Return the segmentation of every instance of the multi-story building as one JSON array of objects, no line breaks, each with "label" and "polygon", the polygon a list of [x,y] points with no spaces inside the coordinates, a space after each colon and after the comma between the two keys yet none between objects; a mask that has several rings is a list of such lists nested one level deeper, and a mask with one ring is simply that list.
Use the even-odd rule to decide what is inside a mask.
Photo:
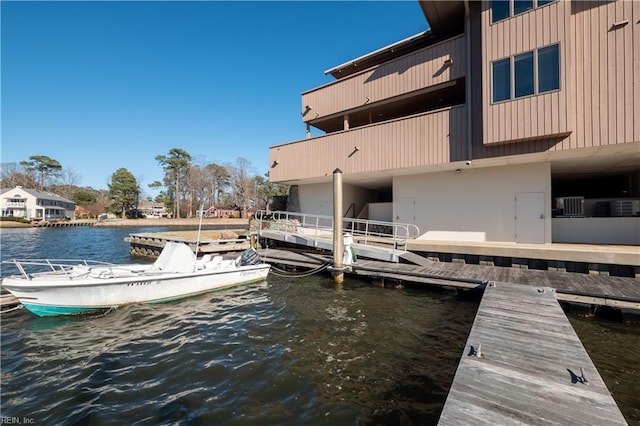
[{"label": "multi-story building", "polygon": [[[343,172],[343,204],[361,218],[417,224],[422,238],[432,240],[640,244],[640,24],[640,1],[565,1],[561,0],[497,1],[420,1],[420,5],[430,29],[325,71],[336,80],[302,93],[302,118],[307,127],[307,138],[270,147],[270,180],[295,186],[299,212],[332,215],[332,173],[337,168]],[[322,136],[310,137],[310,126],[325,132]]]},{"label": "multi-story building", "polygon": [[56,194],[50,192],[24,188],[18,186],[12,189],[4,189],[0,190],[1,216],[6,217],[15,217],[38,220],[75,219],[75,210],[76,204],[72,201]]}]

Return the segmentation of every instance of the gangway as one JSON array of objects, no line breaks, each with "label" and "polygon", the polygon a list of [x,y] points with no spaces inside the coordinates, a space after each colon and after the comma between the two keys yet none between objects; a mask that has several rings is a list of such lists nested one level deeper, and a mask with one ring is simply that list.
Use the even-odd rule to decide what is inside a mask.
[{"label": "gangway", "polygon": [[[278,211],[268,212],[260,209],[254,216],[258,223],[258,233],[260,237],[311,247],[327,250],[333,250],[333,216],[328,216],[291,212]],[[353,236],[354,248],[357,256],[397,263],[403,255],[407,255],[407,241],[415,238],[420,234],[417,225],[400,223],[347,218],[343,218],[343,231]]]}]

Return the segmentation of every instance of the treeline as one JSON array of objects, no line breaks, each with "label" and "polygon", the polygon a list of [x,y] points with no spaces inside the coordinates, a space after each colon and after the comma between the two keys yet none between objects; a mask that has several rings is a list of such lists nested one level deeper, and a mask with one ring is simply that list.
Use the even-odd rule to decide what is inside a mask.
[{"label": "treeline", "polygon": [[125,168],[120,168],[113,172],[107,191],[80,186],[81,177],[70,167],[64,168],[57,160],[41,155],[35,155],[19,163],[2,163],[0,170],[0,185],[4,188],[12,188],[16,186],[50,191],[71,200],[86,210],[88,216],[96,216],[101,213],[110,212],[123,216],[134,210],[141,200],[163,203],[173,217],[194,217],[201,206],[208,207],[215,206],[236,207],[245,212],[250,208],[265,209],[285,209],[288,186],[268,182],[268,175],[256,175],[252,173],[253,167],[247,159],[239,157],[234,164],[219,165],[214,163],[201,164],[193,160],[192,156],[183,149],[174,148],[164,155],[157,155],[155,159],[164,172],[164,180],[151,183],[147,187],[160,192],[155,198],[145,196],[140,184],[133,174]]}]

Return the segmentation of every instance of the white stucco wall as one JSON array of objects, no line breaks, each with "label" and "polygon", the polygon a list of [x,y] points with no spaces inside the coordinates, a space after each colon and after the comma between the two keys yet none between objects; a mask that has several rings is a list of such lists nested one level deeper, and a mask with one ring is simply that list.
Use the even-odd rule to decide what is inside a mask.
[{"label": "white stucco wall", "polygon": [[377,221],[392,222],[393,220],[393,203],[371,203],[369,206],[369,219]]},{"label": "white stucco wall", "polygon": [[614,244],[631,245],[640,245],[640,217],[586,217],[582,218],[553,218],[553,242],[566,243]]},{"label": "white stucco wall", "polygon": [[[331,216],[333,215],[333,183],[327,183],[325,184],[319,184],[299,185],[298,190],[300,209],[302,213]],[[348,211],[348,217],[354,217],[358,215],[362,209],[370,199],[371,195],[371,191],[366,189],[343,183],[343,207],[345,214],[353,202],[356,208]]]},{"label": "white stucco wall", "polygon": [[423,239],[462,241],[516,241],[515,197],[517,193],[544,193],[544,199],[544,242],[551,242],[551,176],[549,163],[534,163],[523,165],[481,168],[470,166],[463,169],[458,174],[454,171],[395,177],[393,181],[394,219],[405,222],[407,217],[400,209],[405,209],[409,200],[415,200],[415,219],[413,223],[419,227]]}]

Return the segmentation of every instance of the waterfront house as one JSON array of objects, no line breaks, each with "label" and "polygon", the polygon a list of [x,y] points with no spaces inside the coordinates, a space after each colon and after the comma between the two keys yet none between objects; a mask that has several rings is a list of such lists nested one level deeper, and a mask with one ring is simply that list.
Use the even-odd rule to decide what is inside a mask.
[{"label": "waterfront house", "polygon": [[170,216],[166,209],[164,203],[153,202],[149,201],[139,201],[137,208],[137,212],[142,215],[146,218],[166,218]]},{"label": "waterfront house", "polygon": [[[338,168],[343,172],[343,204],[351,217],[416,224],[423,240],[640,244],[640,16],[640,1],[423,1],[418,4],[425,17],[425,31],[326,70],[336,80],[302,93],[301,114],[307,129],[306,138],[270,147],[270,180],[295,186],[293,204],[302,213],[332,215],[332,172]],[[311,127],[324,134],[311,137]]]},{"label": "waterfront house", "polygon": [[204,217],[209,218],[238,218],[242,217],[241,209],[237,206],[211,206],[204,210]]},{"label": "waterfront house", "polygon": [[72,201],[53,193],[34,189],[28,189],[18,186],[12,189],[2,189],[0,196],[1,216],[5,217],[9,216],[29,219],[37,221],[46,220],[75,219],[75,210],[76,204]]}]

